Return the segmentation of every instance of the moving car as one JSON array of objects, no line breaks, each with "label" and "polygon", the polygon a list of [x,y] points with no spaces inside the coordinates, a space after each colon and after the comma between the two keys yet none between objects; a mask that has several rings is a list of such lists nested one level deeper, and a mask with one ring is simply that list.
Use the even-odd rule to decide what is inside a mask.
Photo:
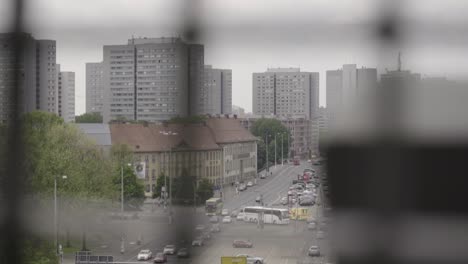
[{"label": "moving car", "polygon": [[220,232],[220,229],[219,224],[213,224],[210,230],[210,231],[214,233],[215,232]]},{"label": "moving car", "polygon": [[203,239],[201,237],[197,237],[197,239],[196,237],[194,241],[193,239],[192,246],[199,246],[199,247],[203,246]]},{"label": "moving car", "polygon": [[228,209],[223,209],[221,213],[222,216],[226,216],[230,214],[229,213]]},{"label": "moving car", "polygon": [[253,186],[253,182],[251,181],[250,180],[247,184],[247,187],[252,187]]},{"label": "moving car", "polygon": [[243,191],[247,189],[247,186],[244,184],[240,184],[238,188],[239,191]]},{"label": "moving car", "polygon": [[231,217],[229,216],[225,216],[222,220],[223,223],[231,223],[232,221]]},{"label": "moving car", "polygon": [[257,196],[255,200],[255,202],[259,203],[260,201],[261,203],[261,196]]},{"label": "moving car", "polygon": [[253,247],[253,243],[248,240],[234,240],[233,245],[234,248],[251,248]]},{"label": "moving car", "polygon": [[325,237],[325,232],[320,230],[318,232],[317,230],[316,238],[319,239],[324,239]]},{"label": "moving car", "polygon": [[167,258],[165,254],[161,252],[160,252],[158,253],[157,253],[153,261],[155,263],[163,263],[167,262]]},{"label": "moving car", "polygon": [[308,250],[308,255],[311,256],[315,257],[316,256],[320,256],[320,251],[318,246],[312,245],[314,246],[311,246]]},{"label": "moving car", "polygon": [[209,218],[209,222],[212,223],[218,223],[219,221],[218,216],[212,216]]},{"label": "moving car", "polygon": [[197,231],[201,231],[205,230],[205,226],[201,224],[199,225],[197,225],[195,229]]},{"label": "moving car", "polygon": [[209,232],[204,232],[201,236],[203,240],[207,240],[211,239],[211,236]]},{"label": "moving car", "polygon": [[148,249],[144,249],[139,252],[137,256],[137,260],[145,260],[145,261],[150,259],[152,256],[152,252]]},{"label": "moving car", "polygon": [[163,253],[169,255],[174,255],[176,253],[176,249],[175,245],[166,245],[163,250]]},{"label": "moving car", "polygon": [[265,179],[266,178],[266,174],[260,174],[260,179]]},{"label": "moving car", "polygon": [[251,256],[247,254],[239,254],[235,256],[238,257],[246,257],[247,263],[248,264],[264,264],[264,258]]},{"label": "moving car", "polygon": [[238,211],[234,210],[233,210],[230,215],[232,216],[230,217],[236,218],[238,214]]},{"label": "moving car", "polygon": [[308,222],[307,229],[310,230],[315,230],[317,226],[315,222],[310,222],[309,224]]},{"label": "moving car", "polygon": [[188,249],[186,248],[180,248],[177,253],[177,257],[180,258],[188,258],[190,254],[189,253]]}]

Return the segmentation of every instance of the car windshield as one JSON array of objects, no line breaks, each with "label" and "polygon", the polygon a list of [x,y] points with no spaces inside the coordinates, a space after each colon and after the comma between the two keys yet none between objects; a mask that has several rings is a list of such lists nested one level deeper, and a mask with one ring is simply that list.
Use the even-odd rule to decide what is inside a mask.
[{"label": "car windshield", "polygon": [[157,253],[156,257],[159,258],[165,257],[164,256],[164,254],[162,253]]},{"label": "car windshield", "polygon": [[167,245],[166,248],[170,249],[176,247],[173,245]]},{"label": "car windshield", "polygon": [[141,249],[140,254],[146,254],[150,252],[149,250],[142,250]]}]

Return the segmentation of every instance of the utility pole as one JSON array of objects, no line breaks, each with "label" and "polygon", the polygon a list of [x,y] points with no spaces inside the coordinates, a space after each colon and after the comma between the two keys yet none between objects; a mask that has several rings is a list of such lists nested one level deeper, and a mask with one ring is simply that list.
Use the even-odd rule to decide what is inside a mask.
[{"label": "utility pole", "polygon": [[[62,250],[58,243],[58,215],[57,196],[57,176],[54,176],[54,228],[55,242],[55,246],[56,256],[60,256],[62,258],[61,253],[62,255]],[[64,175],[60,177],[63,179],[67,179],[67,177],[68,176]]]},{"label": "utility pole", "polygon": [[[122,220],[124,216],[124,188],[123,171],[123,163],[121,166],[121,216]],[[121,245],[121,254],[124,254],[125,252],[125,245],[123,229],[122,227]]]},{"label": "utility pole", "polygon": [[275,157],[274,155],[275,163],[275,168],[276,170],[277,160],[277,142],[276,138],[277,140],[277,136],[275,133],[275,140],[274,138],[275,142]]},{"label": "utility pole", "polygon": [[268,133],[265,137],[265,141],[266,155],[266,171],[268,174],[269,170],[269,168],[268,164],[269,166],[268,155]]},{"label": "utility pole", "polygon": [[283,132],[281,135],[281,158],[282,160],[281,165],[283,166],[284,165],[283,150]]}]

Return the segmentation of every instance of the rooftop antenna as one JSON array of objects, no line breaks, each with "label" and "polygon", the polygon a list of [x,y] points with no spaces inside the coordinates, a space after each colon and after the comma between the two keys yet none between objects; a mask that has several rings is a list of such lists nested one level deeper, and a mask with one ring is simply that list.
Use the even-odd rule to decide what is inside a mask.
[{"label": "rooftop antenna", "polygon": [[402,65],[401,60],[401,52],[399,52],[398,55],[398,71],[401,71],[401,63]]}]

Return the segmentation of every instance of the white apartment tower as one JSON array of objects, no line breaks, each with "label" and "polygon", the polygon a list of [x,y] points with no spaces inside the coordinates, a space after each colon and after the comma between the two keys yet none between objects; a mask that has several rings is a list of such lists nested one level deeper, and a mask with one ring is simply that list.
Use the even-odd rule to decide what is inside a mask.
[{"label": "white apartment tower", "polygon": [[262,73],[253,73],[253,111],[254,115],[285,117],[302,117],[309,119],[317,115],[319,104],[319,73],[315,72],[301,72],[299,68],[274,68]]},{"label": "white apartment tower", "polygon": [[232,71],[228,69],[216,69],[209,65],[205,65],[204,74],[204,84],[199,94],[198,99],[198,114],[232,114]]},{"label": "white apartment tower", "polygon": [[[36,40],[30,34],[22,33],[19,36],[23,45],[19,62],[20,72],[17,86],[20,91],[20,104],[19,108],[22,113],[39,110],[57,113],[58,109],[56,58],[56,42],[53,40]],[[16,89],[15,84],[16,73],[14,69],[15,61],[14,52],[17,47],[13,40],[13,34],[9,33],[2,33],[0,36],[0,74],[3,78],[0,78],[0,123],[6,123],[11,117],[10,111],[13,106],[11,95],[11,90]]]},{"label": "white apartment tower", "polygon": [[86,63],[86,113],[100,113],[102,116],[104,96],[103,83],[103,62],[98,62],[96,63]]},{"label": "white apartment tower", "polygon": [[175,117],[186,116],[197,112],[195,103],[198,97],[200,88],[203,84],[204,58],[204,46],[196,44],[187,44],[179,38],[139,38],[130,39],[126,45],[108,45],[103,48],[103,61],[102,65],[103,77],[102,81],[104,90],[103,111],[103,119],[105,123],[115,119],[139,120],[154,122],[163,121]]},{"label": "white apartment tower", "polygon": [[[65,122],[75,122],[75,73],[67,71],[59,71],[58,80],[58,115],[63,118]],[[58,65],[57,69],[59,70],[60,68]]]}]

